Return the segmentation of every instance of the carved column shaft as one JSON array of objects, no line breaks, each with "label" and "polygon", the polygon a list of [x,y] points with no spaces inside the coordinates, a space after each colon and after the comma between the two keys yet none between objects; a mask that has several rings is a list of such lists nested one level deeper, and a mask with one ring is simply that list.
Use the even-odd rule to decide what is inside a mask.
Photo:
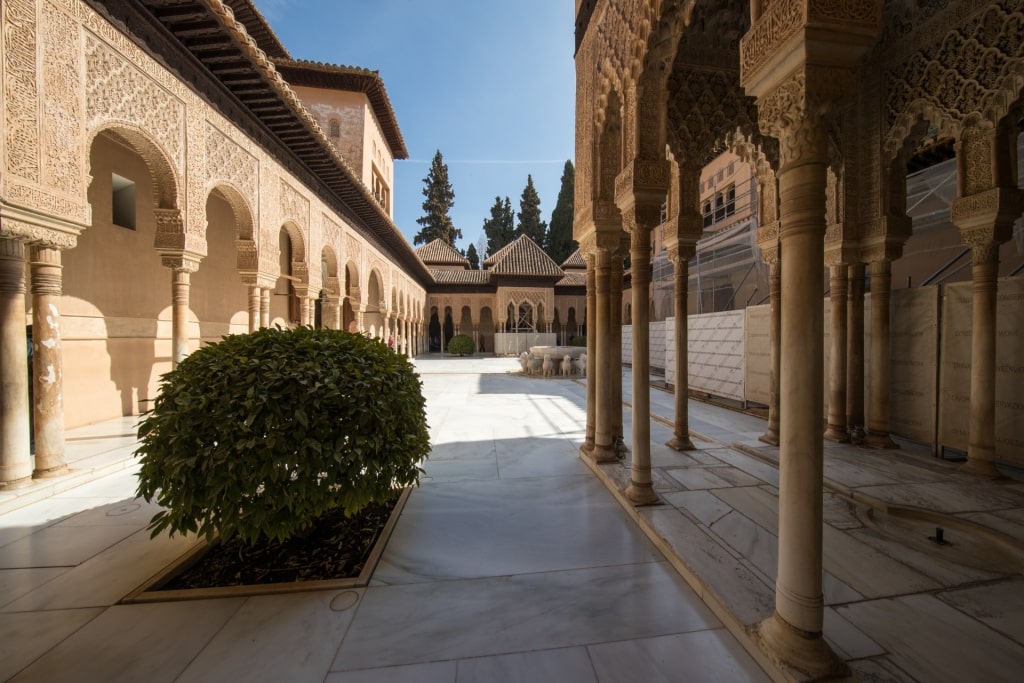
[{"label": "carved column shaft", "polygon": [[25,247],[23,242],[14,239],[0,238],[0,486],[17,487],[30,482],[32,473],[30,446],[27,345],[25,331]]},{"label": "carved column shaft", "polygon": [[824,438],[843,443],[848,442],[846,401],[847,391],[847,338],[848,324],[847,297],[848,284],[847,277],[847,266],[843,264],[830,265],[830,354],[828,422]]},{"label": "carved column shaft", "polygon": [[972,245],[973,298],[971,364],[971,387],[968,455],[969,469],[975,469],[986,475],[995,475],[995,405],[997,281],[998,273],[998,244],[993,242]]},{"label": "carved column shaft", "polygon": [[255,332],[260,326],[260,311],[261,287],[253,285],[248,287],[248,318],[249,332]]},{"label": "carved column shaft", "polygon": [[596,320],[594,329],[596,358],[595,375],[587,380],[596,382],[595,444],[591,455],[597,462],[607,462],[615,460],[613,445],[611,406],[612,396],[612,378],[609,371],[609,356],[611,352],[610,313],[610,252],[606,249],[598,248],[595,255]]},{"label": "carved column shaft", "polygon": [[774,254],[768,261],[769,265],[769,287],[770,313],[769,326],[770,348],[770,379],[768,425],[766,433],[759,437],[760,441],[773,445],[779,446],[780,412],[779,396],[781,356],[781,290],[782,284],[780,256],[777,247]]},{"label": "carved column shaft", "polygon": [[35,461],[34,476],[41,477],[57,475],[66,471],[62,371],[62,354],[59,307],[62,290],[61,250],[35,245],[31,250],[31,286],[33,297],[33,397]]},{"label": "carved column shaft", "polygon": [[271,288],[260,288],[259,317],[259,324],[261,328],[268,328],[270,325],[270,306]]},{"label": "carved column shaft", "polygon": [[631,284],[633,319],[632,376],[632,455],[631,482],[626,491],[626,496],[635,504],[649,504],[659,500],[653,488],[650,452],[651,429],[650,422],[650,324],[649,304],[651,275],[651,252],[650,231],[653,221],[641,219],[639,215],[631,232]]},{"label": "carved column shaft", "polygon": [[864,264],[858,263],[848,267],[849,282],[848,293],[848,337],[847,360],[847,425],[853,441],[858,443],[864,436],[864,309],[865,269]]},{"label": "carved column shaft", "polygon": [[625,451],[623,420],[622,352],[623,257],[621,253],[617,252],[611,256],[609,317],[610,333],[610,345],[609,372],[611,379],[611,409],[613,443],[618,453]]},{"label": "carved column shaft", "polygon": [[868,430],[867,443],[876,448],[896,448],[889,434],[889,407],[890,349],[891,345],[890,329],[891,264],[888,259],[883,258],[870,263],[871,291],[871,337],[870,398],[868,405],[867,426]]},{"label": "carved column shaft", "polygon": [[586,295],[585,312],[586,334],[586,399],[587,413],[585,439],[582,449],[584,453],[588,454],[593,450],[595,443],[596,400],[596,376],[595,369],[597,357],[596,350],[596,332],[593,328],[593,322],[596,316],[596,272],[593,256],[587,255],[586,260]]},{"label": "carved column shaft", "polygon": [[669,258],[674,266],[675,360],[676,369],[674,393],[674,426],[673,437],[666,445],[678,451],[693,450],[694,446],[689,436],[688,417],[688,262],[695,250],[677,247],[669,251]]},{"label": "carved column shaft", "polygon": [[172,366],[176,366],[189,354],[188,320],[189,310],[190,276],[191,271],[187,268],[175,267],[172,271]]}]

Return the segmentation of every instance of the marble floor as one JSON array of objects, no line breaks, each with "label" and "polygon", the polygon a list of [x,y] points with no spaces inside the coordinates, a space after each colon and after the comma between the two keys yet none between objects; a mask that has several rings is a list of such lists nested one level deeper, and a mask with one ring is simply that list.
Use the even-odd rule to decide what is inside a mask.
[{"label": "marble floor", "polygon": [[[582,383],[514,377],[515,359],[445,359],[428,356],[416,362],[424,384],[433,449],[420,486],[411,496],[368,588],[146,604],[118,604],[121,599],[195,544],[195,539],[150,537],[145,527],[155,508],[136,498],[130,419],[68,432],[75,454],[71,475],[0,495],[0,681],[328,681],[332,683],[467,681],[766,681],[770,679],[577,455],[583,437],[585,388]],[[750,485],[757,468],[724,465],[703,477],[673,473],[700,495],[720,485]],[[983,592],[934,601],[946,611],[981,600]],[[710,518],[718,508],[714,501],[693,501]],[[871,620],[870,610],[849,619]]]}]

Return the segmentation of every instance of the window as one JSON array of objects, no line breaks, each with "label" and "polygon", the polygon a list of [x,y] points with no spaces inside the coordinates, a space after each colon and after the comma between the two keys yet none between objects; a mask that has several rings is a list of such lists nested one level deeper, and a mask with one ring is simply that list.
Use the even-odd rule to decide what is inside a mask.
[{"label": "window", "polygon": [[112,223],[117,226],[132,230],[136,230],[136,184],[130,180],[113,172],[112,177]]},{"label": "window", "polygon": [[725,201],[723,192],[718,192],[715,197],[715,204],[714,221],[717,222],[722,220],[726,217],[725,208]]},{"label": "window", "polygon": [[329,122],[329,136],[332,138],[340,138],[340,125],[338,119],[331,119]]},{"label": "window", "polygon": [[712,202],[708,201],[703,204],[703,227],[709,227],[713,222],[713,217],[712,212],[711,203]]},{"label": "window", "polygon": [[726,198],[725,203],[725,216],[732,216],[735,212],[735,205],[736,195],[735,184],[727,188],[725,195]]}]

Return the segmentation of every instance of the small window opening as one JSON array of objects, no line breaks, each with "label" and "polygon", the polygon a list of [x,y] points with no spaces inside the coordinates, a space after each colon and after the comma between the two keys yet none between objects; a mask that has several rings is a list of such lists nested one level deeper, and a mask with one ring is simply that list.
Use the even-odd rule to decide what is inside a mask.
[{"label": "small window opening", "polygon": [[113,172],[112,177],[112,223],[120,227],[132,230],[136,229],[136,183]]}]

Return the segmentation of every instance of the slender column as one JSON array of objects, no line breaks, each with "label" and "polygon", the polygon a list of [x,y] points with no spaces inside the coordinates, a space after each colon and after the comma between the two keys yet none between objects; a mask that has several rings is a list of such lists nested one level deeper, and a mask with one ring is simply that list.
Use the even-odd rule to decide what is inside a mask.
[{"label": "slender column", "polygon": [[889,415],[890,311],[891,265],[888,259],[883,258],[870,263],[871,287],[871,376],[867,423],[868,432],[866,443],[874,448],[897,448],[889,434]]},{"label": "slender column", "polygon": [[830,342],[829,403],[828,422],[824,437],[832,441],[842,443],[849,442],[850,438],[847,429],[846,388],[847,376],[847,264],[830,265]]},{"label": "slender column", "polygon": [[669,250],[669,259],[674,265],[674,299],[676,375],[674,393],[674,408],[675,412],[673,437],[666,445],[678,451],[691,450],[695,448],[689,435],[688,416],[688,262],[695,252],[693,247],[677,247]]},{"label": "slender column", "polygon": [[189,353],[190,347],[188,332],[190,274],[196,270],[197,263],[181,260],[172,269],[172,367],[176,367]]},{"label": "slender column", "polygon": [[617,455],[623,455],[629,452],[624,437],[623,414],[622,331],[623,258],[621,252],[616,252],[611,255],[609,315],[610,335],[610,356],[608,370],[611,380],[611,412],[613,445]]},{"label": "slender column", "polygon": [[847,401],[847,424],[852,442],[859,443],[864,439],[864,307],[865,272],[864,263],[849,265],[848,272],[849,281],[848,294]]},{"label": "slender column", "polygon": [[248,314],[249,332],[255,332],[259,327],[261,288],[258,286],[250,286],[248,293]]},{"label": "slender column", "polygon": [[596,306],[596,324],[594,328],[596,357],[595,377],[588,377],[588,382],[596,381],[595,445],[590,455],[598,462],[608,462],[616,460],[613,445],[611,405],[612,395],[612,379],[609,372],[610,336],[609,324],[610,302],[610,254],[608,250],[600,248],[596,250],[595,262]]},{"label": "slender column", "polygon": [[978,474],[991,477],[1001,476],[995,464],[995,408],[997,283],[998,267],[998,243],[990,242],[972,244],[973,298],[971,364],[970,406],[968,442],[968,460],[963,469]]},{"label": "slender column", "polygon": [[267,328],[270,326],[270,304],[271,288],[261,288],[260,293],[260,307],[259,311],[260,321],[260,327]]},{"label": "slender column", "polygon": [[651,273],[651,255],[650,232],[646,222],[637,220],[631,233],[631,286],[633,317],[632,383],[632,437],[633,441],[631,482],[625,492],[630,501],[637,505],[649,504],[659,501],[653,489],[650,454],[650,324],[649,305]]},{"label": "slender column", "polygon": [[768,444],[778,446],[780,442],[779,430],[780,426],[780,409],[779,398],[781,351],[781,270],[780,255],[776,249],[775,253],[771,254],[767,261],[769,265],[770,333],[770,384],[768,424],[766,433],[760,436],[759,440]]},{"label": "slender column", "polygon": [[25,247],[22,241],[0,237],[0,487],[13,488],[30,483],[32,472],[30,449],[27,346],[25,332]]},{"label": "slender column", "polygon": [[310,324],[310,299],[300,293],[299,298],[300,312],[299,319],[299,323],[302,327]]},{"label": "slender column", "polygon": [[59,307],[62,288],[61,250],[43,246],[34,246],[31,250],[31,287],[33,295],[33,393],[35,464],[34,477],[54,476],[66,472],[62,371],[62,356]]},{"label": "slender column", "polygon": [[586,296],[585,321],[587,325],[586,346],[586,400],[587,412],[585,440],[581,448],[582,453],[588,454],[594,449],[595,441],[596,395],[596,379],[595,375],[596,357],[596,336],[591,328],[592,323],[596,315],[596,278],[593,254],[587,254],[585,258],[587,266],[586,273]]}]

